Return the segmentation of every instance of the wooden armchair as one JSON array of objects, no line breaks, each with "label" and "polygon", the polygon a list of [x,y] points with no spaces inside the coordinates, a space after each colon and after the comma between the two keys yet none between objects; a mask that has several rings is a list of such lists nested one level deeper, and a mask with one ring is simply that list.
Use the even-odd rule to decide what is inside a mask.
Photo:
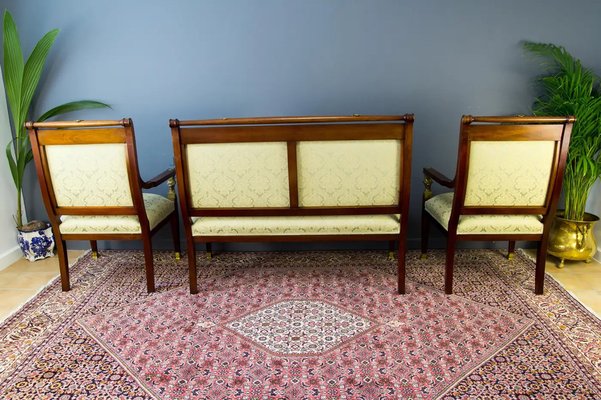
[{"label": "wooden armchair", "polygon": [[[558,201],[574,117],[485,117],[463,116],[461,126],[457,166],[455,178],[451,180],[432,168],[423,168],[425,187],[422,210],[422,256],[427,253],[430,221],[434,221],[445,233],[447,237],[445,272],[445,293],[452,294],[454,254],[457,240],[509,240],[509,258],[512,257],[516,240],[537,241],[537,255],[535,277],[535,294],[543,294],[545,263],[549,231]],[[433,181],[455,191],[432,196],[431,186]]]},{"label": "wooden armchair", "polygon": [[[44,203],[55,235],[60,267],[61,282],[63,291],[70,290],[69,272],[66,245],[66,240],[90,240],[94,257],[97,257],[97,240],[141,240],[144,248],[147,292],[155,291],[153,260],[151,236],[169,220],[171,224],[173,241],[177,259],[179,256],[179,224],[174,187],[174,169],[167,170],[146,182],[140,178],[137,161],[133,124],[131,118],[118,121],[26,122]],[[142,189],[150,189],[170,179],[169,198],[149,193],[142,193]]]}]

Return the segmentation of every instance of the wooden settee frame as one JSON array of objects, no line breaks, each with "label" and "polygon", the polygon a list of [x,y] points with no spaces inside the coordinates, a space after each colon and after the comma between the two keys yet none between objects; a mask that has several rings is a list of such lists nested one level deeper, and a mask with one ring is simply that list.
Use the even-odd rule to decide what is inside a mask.
[{"label": "wooden settee frame", "polygon": [[[198,292],[195,243],[206,243],[209,247],[211,242],[272,242],[353,240],[370,241],[389,241],[391,249],[398,241],[398,293],[405,293],[405,261],[409,208],[409,199],[411,172],[412,131],[414,118],[412,114],[399,115],[373,116],[274,117],[196,120],[181,121],[176,119],[170,120],[174,151],[176,174],[188,255],[190,292],[194,294]],[[308,207],[299,206],[299,192],[297,174],[297,142],[305,141],[388,140],[399,140],[401,145],[398,203],[385,205]],[[192,144],[225,143],[241,143],[245,142],[286,142],[290,206],[286,207],[270,207],[258,208],[246,207],[224,208],[220,207],[206,208],[196,208],[191,205],[185,146]],[[312,235],[294,236],[284,235],[246,236],[242,235],[222,236],[192,236],[191,217],[283,216],[338,215],[368,215],[372,214],[400,214],[400,234]]]}]

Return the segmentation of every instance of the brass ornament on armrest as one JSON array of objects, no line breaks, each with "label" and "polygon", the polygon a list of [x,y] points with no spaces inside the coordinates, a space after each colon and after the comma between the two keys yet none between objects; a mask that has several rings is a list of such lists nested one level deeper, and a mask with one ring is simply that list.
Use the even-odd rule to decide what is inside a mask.
[{"label": "brass ornament on armrest", "polygon": [[433,181],[431,177],[427,176],[425,176],[423,181],[424,187],[423,198],[425,202],[431,198],[432,198],[432,192],[431,188]]},{"label": "brass ornament on armrest", "polygon": [[167,198],[172,201],[175,201],[176,197],[175,186],[176,182],[174,178],[172,177],[171,177],[167,180],[168,188]]}]

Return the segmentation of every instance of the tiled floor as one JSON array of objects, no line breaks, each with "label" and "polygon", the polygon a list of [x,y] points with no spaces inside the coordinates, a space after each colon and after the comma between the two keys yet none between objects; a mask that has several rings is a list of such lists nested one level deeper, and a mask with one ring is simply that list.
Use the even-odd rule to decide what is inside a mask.
[{"label": "tiled floor", "polygon": [[[32,262],[22,259],[0,271],[0,321],[5,319],[47,285],[51,280],[59,275],[58,257],[54,256],[49,258]],[[80,250],[67,251],[70,264],[73,264],[84,251]]]},{"label": "tiled floor", "polygon": [[[48,259],[32,262],[21,260],[1,271],[0,272],[0,322],[6,318],[49,283],[54,277],[58,276],[58,260],[56,256]],[[551,256],[547,263],[546,271],[564,286],[569,292],[597,315],[601,317],[601,264],[594,261],[589,264],[577,262],[567,262],[564,269],[556,269],[556,261]],[[77,250],[69,251],[69,259],[72,264],[85,251]],[[526,250],[527,254],[534,255],[534,251]]]}]

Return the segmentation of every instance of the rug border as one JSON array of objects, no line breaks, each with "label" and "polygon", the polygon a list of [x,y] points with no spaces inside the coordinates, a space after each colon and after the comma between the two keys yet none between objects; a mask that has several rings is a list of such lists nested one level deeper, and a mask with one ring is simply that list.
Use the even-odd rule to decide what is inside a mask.
[{"label": "rug border", "polygon": [[117,362],[130,376],[135,382],[139,384],[142,389],[150,396],[154,399],[160,400],[159,394],[154,391],[138,378],[138,374],[131,370],[122,359],[119,355],[114,354],[114,352],[109,349],[107,344],[101,339],[91,332],[88,329],[81,321],[80,319],[75,322],[93,339],[106,351],[108,355],[114,358]]}]

